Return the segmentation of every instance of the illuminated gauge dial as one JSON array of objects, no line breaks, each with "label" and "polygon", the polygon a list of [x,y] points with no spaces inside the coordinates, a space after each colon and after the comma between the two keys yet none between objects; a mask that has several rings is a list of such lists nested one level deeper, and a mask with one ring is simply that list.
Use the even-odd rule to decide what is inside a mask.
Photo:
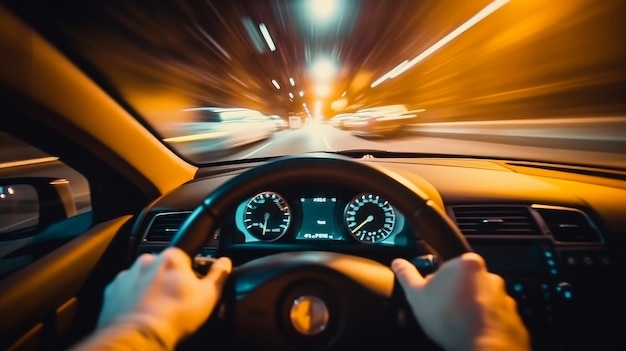
[{"label": "illuminated gauge dial", "polygon": [[376,195],[368,194],[363,194],[353,199],[345,208],[344,218],[345,224],[348,230],[353,237],[362,242],[371,243],[376,243],[381,241],[388,237],[392,232],[394,228],[396,219],[395,211],[388,201]]},{"label": "illuminated gauge dial", "polygon": [[290,224],[291,214],[288,204],[282,196],[274,192],[267,191],[256,195],[248,201],[245,208],[243,221],[246,229],[251,235],[260,240],[265,241],[271,241],[276,240],[285,234]]}]

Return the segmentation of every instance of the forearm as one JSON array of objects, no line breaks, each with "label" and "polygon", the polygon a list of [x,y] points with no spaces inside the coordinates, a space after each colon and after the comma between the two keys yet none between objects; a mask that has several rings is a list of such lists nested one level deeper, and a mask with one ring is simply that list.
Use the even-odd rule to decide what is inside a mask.
[{"label": "forearm", "polygon": [[110,350],[122,351],[141,350],[157,350],[169,351],[174,349],[175,345],[167,342],[149,327],[135,324],[121,324],[98,330],[74,346],[70,351]]}]

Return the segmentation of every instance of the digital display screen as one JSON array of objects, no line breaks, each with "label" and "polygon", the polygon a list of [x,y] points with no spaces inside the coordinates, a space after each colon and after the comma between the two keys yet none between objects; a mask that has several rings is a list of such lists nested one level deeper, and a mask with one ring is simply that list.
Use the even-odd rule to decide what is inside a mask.
[{"label": "digital display screen", "polygon": [[337,197],[318,197],[304,198],[300,199],[303,217],[302,220],[303,226],[295,239],[310,240],[341,240],[341,236],[337,231],[334,219],[335,208],[337,201]]}]

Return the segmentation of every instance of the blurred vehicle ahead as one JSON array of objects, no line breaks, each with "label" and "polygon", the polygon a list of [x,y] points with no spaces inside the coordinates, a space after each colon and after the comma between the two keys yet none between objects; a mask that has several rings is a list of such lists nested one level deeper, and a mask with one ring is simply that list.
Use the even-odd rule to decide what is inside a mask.
[{"label": "blurred vehicle ahead", "polygon": [[334,116],[330,119],[330,122],[332,126],[340,129],[343,129],[343,123],[348,120],[354,119],[358,119],[359,118],[352,113],[341,113]]},{"label": "blurred vehicle ahead", "polygon": [[183,121],[167,123],[161,126],[160,133],[164,136],[163,140],[177,151],[190,156],[195,156],[232,149],[270,138],[276,127],[275,122],[269,117],[255,110],[243,108],[198,107],[181,110],[187,115]]},{"label": "blurred vehicle ahead", "polygon": [[410,110],[403,105],[390,105],[361,109],[350,116],[346,116],[338,122],[341,129],[349,131],[355,135],[366,137],[384,137],[393,135],[399,133],[405,128],[418,122],[418,112],[423,112],[425,109],[418,109]]},{"label": "blurred vehicle ahead", "polygon": [[289,117],[289,128],[292,129],[298,129],[302,127],[302,117],[301,117],[298,115],[293,115]]}]

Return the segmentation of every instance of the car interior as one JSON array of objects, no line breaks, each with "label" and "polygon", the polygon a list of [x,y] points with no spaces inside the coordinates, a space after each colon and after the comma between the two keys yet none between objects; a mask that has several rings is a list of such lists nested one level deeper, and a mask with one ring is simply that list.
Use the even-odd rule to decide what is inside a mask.
[{"label": "car interior", "polygon": [[[0,5],[1,34],[0,97],[2,104],[0,181],[0,348],[6,350],[66,350],[94,330],[107,284],[143,253],[157,253],[172,245],[181,248],[193,259],[195,270],[202,275],[215,257],[230,256],[234,266],[217,309],[198,331],[180,343],[176,349],[342,350],[347,348],[439,350],[414,319],[389,265],[396,256],[408,259],[425,275],[434,273],[441,264],[471,250],[484,257],[489,271],[501,275],[531,336],[533,350],[624,350],[626,345],[622,324],[626,291],[623,282],[626,254],[626,161],[623,150],[607,152],[615,162],[604,166],[591,159],[562,158],[549,161],[541,156],[550,146],[535,146],[537,158],[499,156],[495,145],[490,155],[451,154],[429,150],[391,150],[366,147],[324,149],[200,163],[161,139],[158,128],[91,62],[77,53],[53,24],[29,13],[36,7],[15,1]],[[303,333],[289,316],[295,300],[308,296],[324,302],[329,317],[320,333]],[[316,125],[304,120],[297,128],[282,128],[274,133],[305,133]],[[613,130],[622,135],[610,144],[618,149],[626,144],[624,119]]]}]

